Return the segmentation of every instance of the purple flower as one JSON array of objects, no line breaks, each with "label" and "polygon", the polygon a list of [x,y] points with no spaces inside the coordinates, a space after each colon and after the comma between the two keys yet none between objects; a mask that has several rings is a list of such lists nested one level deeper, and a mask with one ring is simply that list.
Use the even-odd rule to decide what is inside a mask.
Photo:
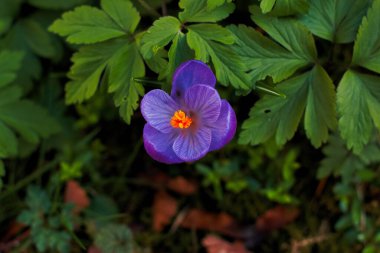
[{"label": "purple flower", "polygon": [[228,143],[234,136],[236,129],[236,116],[234,111],[227,101],[221,99],[217,91],[214,87],[216,82],[215,76],[209,67],[201,61],[194,60],[190,60],[179,66],[174,74],[171,95],[159,89],[152,90],[145,95],[141,103],[141,111],[143,116],[147,122],[144,127],[143,139],[145,148],[148,154],[154,159],[160,162],[169,164],[195,161],[205,156],[207,152],[219,149]]}]

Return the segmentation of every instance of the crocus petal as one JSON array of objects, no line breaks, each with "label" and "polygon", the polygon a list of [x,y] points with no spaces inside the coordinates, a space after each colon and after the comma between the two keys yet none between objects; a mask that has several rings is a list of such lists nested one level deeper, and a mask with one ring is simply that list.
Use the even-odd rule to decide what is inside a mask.
[{"label": "crocus petal", "polygon": [[186,91],[185,97],[184,101],[187,108],[190,112],[190,114],[194,114],[197,119],[198,123],[196,124],[204,125],[211,124],[217,120],[219,116],[221,107],[221,100],[219,95],[217,91],[213,88],[209,86],[205,85],[194,85]]},{"label": "crocus petal", "polygon": [[202,62],[197,60],[190,60],[180,65],[176,70],[173,76],[171,95],[174,99],[178,101],[182,99],[184,95],[186,90],[196,84],[204,84],[213,87],[215,86],[216,80],[215,76],[209,66]]},{"label": "crocus petal", "polygon": [[235,134],[236,130],[236,123],[237,125],[236,115],[232,107],[226,100],[222,100],[222,105],[219,117],[215,123],[209,126],[212,131],[212,139],[210,147],[210,151],[216,150],[221,148],[225,145],[230,142]]},{"label": "crocus petal", "polygon": [[141,102],[141,111],[143,116],[149,125],[150,125],[154,128],[164,133],[168,133],[174,128],[170,124],[171,117],[173,116],[174,112],[180,109],[179,106],[168,94],[161,90],[156,89],[151,91],[145,95]]},{"label": "crocus petal", "polygon": [[174,153],[181,159],[188,162],[197,160],[203,157],[209,150],[210,145],[211,141],[211,130],[206,127],[202,127],[194,131],[181,131],[179,135],[175,140],[173,146]]},{"label": "crocus petal", "polygon": [[155,160],[164,163],[168,164],[179,163],[183,162],[174,152],[172,147],[176,136],[175,130],[168,134],[166,133],[162,133],[149,125],[150,124],[145,124],[144,128],[143,133],[144,146],[148,154]]}]

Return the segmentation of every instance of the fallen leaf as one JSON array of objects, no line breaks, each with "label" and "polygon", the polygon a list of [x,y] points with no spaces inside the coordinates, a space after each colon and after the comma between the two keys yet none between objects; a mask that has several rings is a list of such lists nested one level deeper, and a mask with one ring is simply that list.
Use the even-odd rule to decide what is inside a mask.
[{"label": "fallen leaf", "polygon": [[266,233],[275,230],[279,229],[294,221],[298,216],[300,211],[296,208],[281,206],[276,206],[276,207],[268,210],[256,220],[256,222],[255,227],[257,231]]},{"label": "fallen leaf", "polygon": [[87,251],[87,253],[103,253],[95,246],[93,245],[89,247]]},{"label": "fallen leaf", "polygon": [[90,204],[90,202],[86,192],[79,184],[79,183],[73,180],[69,180],[68,182],[67,180],[66,187],[64,197],[64,201],[67,203],[72,203],[75,205],[74,209],[74,213],[78,214],[79,213]]},{"label": "fallen leaf", "polygon": [[167,187],[171,190],[183,195],[190,195],[195,193],[196,191],[197,193],[198,186],[196,183],[196,182],[185,179],[183,176],[177,176],[179,177],[170,178],[168,182],[167,183]]},{"label": "fallen leaf", "polygon": [[166,192],[166,191],[162,190],[157,192],[154,199],[153,208],[153,229],[156,231],[161,231],[164,227],[170,223],[170,221],[177,211],[177,200],[172,197]]},{"label": "fallen leaf", "polygon": [[208,235],[202,239],[202,245],[206,248],[207,252],[208,253],[251,253],[251,252],[247,250],[242,242],[238,241],[231,243],[213,235]]},{"label": "fallen leaf", "polygon": [[217,214],[198,209],[190,209],[184,218],[180,225],[180,226],[185,228],[206,230],[218,232],[228,235],[236,237],[240,237],[241,229],[235,219],[231,215],[222,212]]}]

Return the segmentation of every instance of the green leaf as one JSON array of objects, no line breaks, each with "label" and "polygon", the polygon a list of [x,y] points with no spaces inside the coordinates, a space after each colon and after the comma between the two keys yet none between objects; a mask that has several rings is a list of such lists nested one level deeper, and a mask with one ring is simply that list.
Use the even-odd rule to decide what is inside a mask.
[{"label": "green leaf", "polygon": [[216,77],[222,84],[227,85],[231,83],[235,88],[248,89],[251,85],[247,74],[244,73],[246,68],[241,57],[231,49],[231,47],[225,45],[231,45],[235,40],[233,34],[227,29],[215,24],[199,24],[188,26],[187,40],[189,47],[195,51],[195,58],[207,63],[211,57],[216,73]]},{"label": "green leaf", "polygon": [[[145,62],[152,71],[158,74],[159,74],[158,79],[159,80],[161,80],[166,77],[166,76],[168,72],[168,63],[167,56],[168,58],[168,53],[164,48],[160,48],[157,53],[152,56],[154,57],[147,59],[145,59]],[[141,51],[141,46],[140,48],[140,53]]]},{"label": "green leaf", "polygon": [[261,0],[260,5],[260,7],[263,13],[267,13],[271,11],[273,8],[276,2],[276,0]]},{"label": "green leaf", "polygon": [[[179,3],[180,8],[185,10],[179,13],[179,18],[183,23],[188,22],[216,22],[226,18],[234,11],[235,7],[234,3],[224,3],[224,4],[214,8],[210,8],[207,0],[199,0],[195,1],[191,0],[181,0]],[[215,7],[215,2],[214,5]]]},{"label": "green leaf", "polygon": [[362,169],[364,167],[364,163],[356,156],[346,149],[344,141],[338,136],[333,135],[329,139],[328,145],[323,148],[323,152],[325,156],[320,165],[318,169],[317,176],[318,179],[324,178],[330,175],[339,176],[344,173],[352,175],[352,172],[358,170]]},{"label": "green leaf", "polygon": [[231,0],[207,0],[207,10],[212,10],[226,3],[227,2],[229,3],[233,1]]},{"label": "green leaf", "polygon": [[[12,27],[12,28],[6,35],[2,41],[0,41],[0,48],[3,48],[7,50],[18,51],[22,51],[24,55],[21,66],[18,71],[17,77],[14,81],[14,83],[22,85],[23,89],[26,90],[33,88],[33,80],[35,80],[41,76],[42,68],[40,61],[36,54],[30,46],[29,41],[36,39],[31,37],[27,38],[26,34],[30,34],[25,26],[25,22],[21,19],[16,23]],[[45,31],[46,35],[48,33]]]},{"label": "green leaf", "polygon": [[366,17],[364,17],[361,25],[355,42],[352,63],[356,65],[359,65],[375,72],[380,73],[380,9],[380,0],[374,0],[373,3],[372,8],[370,8]]},{"label": "green leaf", "polygon": [[5,124],[0,121],[0,158],[4,158],[13,156],[17,155],[18,145],[17,139],[15,135]]},{"label": "green leaf", "polygon": [[109,80],[106,80],[108,84],[108,91],[114,94],[114,101],[116,106],[120,107],[120,114],[125,121],[129,124],[132,113],[137,107],[138,98],[144,94],[143,86],[139,83],[133,80],[134,77],[141,77],[145,75],[145,68],[141,57],[135,43],[129,44],[127,40],[119,39],[83,47],[73,56],[72,60],[74,63],[70,70],[69,75],[71,80],[66,86],[66,103],[73,103],[81,102],[93,96],[97,89],[103,72],[107,69],[109,73]]},{"label": "green leaf", "polygon": [[20,20],[20,24],[24,29],[26,41],[31,49],[39,56],[52,59],[56,54],[56,48],[54,45],[55,42],[49,33],[37,22],[33,19],[26,19],[21,21]]},{"label": "green leaf", "polygon": [[61,10],[70,9],[78,5],[81,5],[89,1],[87,0],[66,0],[62,1],[58,0],[28,0],[28,2],[29,4],[39,8],[44,9]]},{"label": "green leaf", "polygon": [[301,20],[309,29],[314,34],[324,39],[337,43],[348,43],[354,41],[359,26],[364,15],[365,15],[371,1],[367,0],[358,1],[354,0],[314,0],[310,2],[310,7],[308,12]]},{"label": "green leaf", "polygon": [[21,0],[1,0],[0,3],[0,35],[1,35],[7,31],[11,25],[14,17],[18,11],[21,4]]},{"label": "green leaf", "polygon": [[[107,13],[94,7],[88,6],[80,6],[71,11],[64,13],[61,19],[56,20],[49,28],[49,31],[59,34],[61,36],[67,37],[68,42],[76,44],[86,44],[99,42],[122,36],[126,35],[126,31],[116,23],[114,21]],[[112,15],[116,15],[113,12]]]},{"label": "green leaf", "polygon": [[129,124],[130,124],[133,113],[138,107],[139,97],[144,95],[144,89],[141,83],[137,82],[132,78],[137,77],[141,77],[145,76],[145,68],[143,60],[140,55],[136,44],[128,44],[116,55],[109,61],[109,85],[108,92],[115,92],[114,99],[115,105],[120,108],[120,116]]},{"label": "green leaf", "polygon": [[244,61],[249,71],[250,79],[254,81],[262,80],[269,76],[272,78],[275,83],[279,82],[293,75],[297,69],[307,66],[310,62],[310,61],[280,46],[279,45],[252,28],[244,25],[235,26],[234,24],[228,27],[235,35],[237,44],[235,49],[244,59]]},{"label": "green leaf", "polygon": [[59,126],[54,119],[50,117],[45,109],[35,104],[34,102],[26,100],[20,100],[0,106],[0,121],[6,124],[16,131],[27,141],[33,144],[37,144],[40,138],[46,138],[51,135],[59,131]]},{"label": "green leaf", "polygon": [[135,248],[134,244],[135,244],[134,240],[133,235],[129,228],[124,225],[113,224],[109,224],[101,229],[97,235],[95,239],[95,244],[102,252],[127,253],[133,253]]},{"label": "green leaf", "polygon": [[171,42],[178,33],[180,33],[181,27],[181,22],[176,18],[171,16],[167,16],[156,20],[153,24],[144,35],[142,39],[142,44],[141,51],[144,57],[148,59],[153,57],[157,52],[160,48],[162,48]]},{"label": "green leaf", "polygon": [[20,52],[4,51],[0,51],[0,88],[6,85],[15,80],[17,72],[21,65],[23,54]]},{"label": "green leaf", "polygon": [[342,78],[338,87],[337,94],[338,111],[340,116],[339,123],[339,127],[342,138],[346,140],[348,148],[352,148],[354,152],[358,152],[369,142],[375,126],[380,131],[380,84],[380,78],[372,75],[362,74],[352,70],[348,70]]},{"label": "green leaf", "polygon": [[73,64],[67,76],[72,80],[66,85],[66,101],[68,104],[81,102],[93,96],[97,89],[100,82],[100,78],[108,62],[128,41],[122,40],[111,40],[113,41],[108,41],[94,45],[85,46],[80,48],[78,52],[73,55],[72,60]]},{"label": "green leaf", "polygon": [[316,147],[320,147],[323,142],[327,141],[328,137],[328,129],[335,130],[338,124],[336,116],[336,96],[334,84],[324,69],[318,65],[316,65],[311,73],[308,93],[307,96],[306,108],[304,118],[304,125],[307,137],[310,139],[312,144]]},{"label": "green leaf", "polygon": [[194,58],[194,54],[187,44],[186,35],[180,32],[176,36],[173,40],[173,42],[169,50],[168,55],[169,63],[167,69],[167,75],[169,78],[171,80],[175,70],[180,64],[186,61]]},{"label": "green leaf", "polygon": [[276,16],[287,16],[301,14],[307,12],[307,11],[309,7],[309,0],[276,0],[276,3],[270,14]]},{"label": "green leaf", "polygon": [[243,144],[250,143],[254,145],[267,141],[274,136],[278,145],[282,145],[294,135],[303,114],[305,113],[304,118],[304,126],[308,137],[314,146],[318,147],[328,139],[328,129],[334,129],[336,124],[335,107],[334,101],[335,99],[334,87],[332,82],[325,71],[321,66],[316,65],[312,70],[301,75],[289,79],[278,84],[277,89],[286,95],[286,99],[279,97],[269,96],[265,96],[255,104],[250,113],[250,118],[244,122],[242,128],[243,130],[240,135],[239,142]]},{"label": "green leaf", "polygon": [[28,186],[26,199],[25,201],[29,209],[35,211],[43,211],[41,212],[46,213],[49,211],[51,204],[49,197],[46,192],[38,186],[34,185],[30,185],[32,186]]},{"label": "green leaf", "polygon": [[260,10],[257,6],[253,6],[249,9],[252,14],[251,19],[259,26],[266,32],[276,41],[286,49],[293,53],[293,54],[310,62],[315,62],[317,58],[317,53],[313,38],[311,33],[299,22],[295,20],[291,19],[280,19],[266,15],[263,15]]},{"label": "green leaf", "polygon": [[102,0],[101,5],[102,9],[113,19],[116,24],[120,26],[123,30],[132,33],[134,32],[141,18],[139,12],[135,8],[132,3],[128,0]]}]

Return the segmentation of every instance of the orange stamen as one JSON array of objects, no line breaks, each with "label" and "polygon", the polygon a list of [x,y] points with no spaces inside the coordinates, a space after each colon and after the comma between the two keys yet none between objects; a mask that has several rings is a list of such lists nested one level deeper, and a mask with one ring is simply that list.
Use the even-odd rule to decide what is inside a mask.
[{"label": "orange stamen", "polygon": [[190,117],[186,116],[185,112],[184,112],[181,110],[177,110],[174,114],[172,118],[171,119],[170,123],[172,127],[177,128],[181,128],[181,129],[190,127],[191,123],[192,125],[192,120]]}]

